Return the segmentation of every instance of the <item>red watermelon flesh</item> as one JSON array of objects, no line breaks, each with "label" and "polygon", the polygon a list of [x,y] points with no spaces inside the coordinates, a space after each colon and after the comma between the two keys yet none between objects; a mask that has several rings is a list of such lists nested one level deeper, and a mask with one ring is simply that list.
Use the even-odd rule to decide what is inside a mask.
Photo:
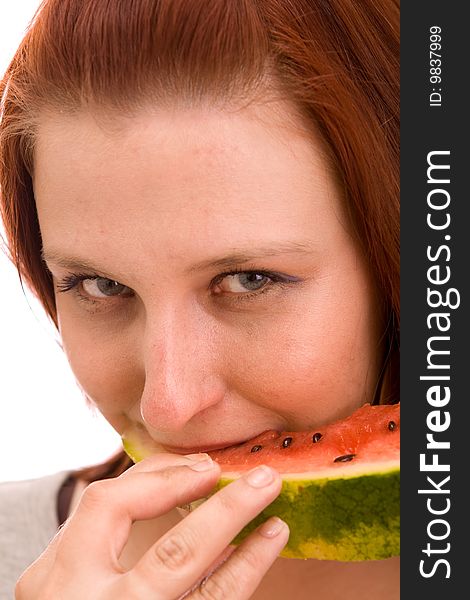
[{"label": "red watermelon flesh", "polygon": [[210,452],[211,457],[221,465],[223,473],[243,471],[262,463],[270,465],[282,474],[294,473],[317,472],[320,477],[320,471],[340,470],[344,468],[352,469],[354,465],[371,465],[376,462],[382,466],[388,461],[395,462],[399,459],[400,447],[400,404],[373,406],[367,404],[345,419],[306,432],[292,431],[280,432],[273,430],[267,431],[244,443],[231,447]]}]

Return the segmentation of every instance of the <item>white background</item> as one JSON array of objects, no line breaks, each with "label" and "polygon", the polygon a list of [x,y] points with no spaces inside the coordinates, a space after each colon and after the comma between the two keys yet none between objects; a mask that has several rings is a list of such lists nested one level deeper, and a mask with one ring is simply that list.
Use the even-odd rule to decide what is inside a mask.
[{"label": "white background", "polygon": [[[0,481],[32,478],[62,470],[93,464],[107,458],[120,447],[119,437],[98,413],[88,408],[76,383],[60,348],[55,330],[49,323],[39,305],[30,294],[26,296],[22,290],[15,270],[0,249]],[[0,0],[0,75],[4,73],[40,0]]]}]

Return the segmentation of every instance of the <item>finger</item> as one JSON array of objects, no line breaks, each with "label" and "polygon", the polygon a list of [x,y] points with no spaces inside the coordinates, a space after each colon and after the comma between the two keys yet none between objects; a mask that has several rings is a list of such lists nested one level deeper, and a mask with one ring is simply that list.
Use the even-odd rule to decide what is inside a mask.
[{"label": "finger", "polygon": [[[18,582],[19,594],[25,591],[24,596],[29,598],[33,592],[42,588],[42,582],[51,569],[56,560],[57,548],[64,529],[68,526],[68,522],[62,526],[44,551],[22,574]],[[128,478],[137,472],[149,472],[163,469],[170,466],[182,466],[203,460],[203,459],[209,456],[204,453],[193,454],[184,456],[176,454],[166,453],[152,456],[142,461],[130,468],[119,477],[124,478]]]},{"label": "finger", "polygon": [[215,572],[206,576],[188,598],[196,600],[205,598],[243,600],[251,598],[264,576],[287,542],[289,537],[289,530],[287,524],[275,516],[264,523],[247,538]]},{"label": "finger", "polygon": [[[216,463],[207,460],[199,462],[193,461],[185,465],[175,466],[155,471],[136,472],[127,477],[101,481],[90,484],[83,493],[80,501],[72,517],[63,530],[58,544],[62,562],[72,565],[78,560],[88,568],[101,570],[105,567],[115,572],[121,572],[119,557],[128,538],[133,521],[152,519],[164,514],[178,505],[190,502],[208,494],[215,484],[220,474],[220,469]],[[85,556],[82,548],[86,548]]]},{"label": "finger", "polygon": [[[22,574],[18,582],[18,595],[24,594],[24,597],[31,597],[32,593],[42,588],[42,582],[53,566],[56,560],[58,545],[64,529],[68,527],[68,522],[62,526],[44,551]],[[120,476],[122,478],[128,478],[137,472],[149,472],[163,469],[172,466],[183,466],[204,460],[208,455],[204,453],[193,454],[184,456],[176,454],[166,453],[162,453],[150,457],[133,466]],[[108,506],[105,510],[109,510]]]},{"label": "finger", "polygon": [[[279,494],[281,487],[280,475],[269,467],[261,466],[249,472],[240,479],[225,487],[190,514],[161,538],[126,575],[130,589],[141,589],[156,599],[166,597],[177,597],[194,585],[209,566],[231,542],[238,532]],[[165,590],[166,596],[158,596],[158,589]]]},{"label": "finger", "polygon": [[45,550],[41,554],[21,575],[17,582],[15,593],[15,598],[19,600],[22,598],[33,598],[37,593],[37,591],[43,589],[43,583],[46,577],[49,573],[56,559],[56,553],[58,544],[62,533],[62,529],[60,529]]},{"label": "finger", "polygon": [[209,458],[209,455],[205,453],[198,453],[186,455],[175,454],[173,453],[162,452],[150,456],[132,466],[119,476],[121,478],[126,478],[137,472],[146,472],[159,470],[173,466],[182,466],[187,465],[195,461],[197,462]]}]

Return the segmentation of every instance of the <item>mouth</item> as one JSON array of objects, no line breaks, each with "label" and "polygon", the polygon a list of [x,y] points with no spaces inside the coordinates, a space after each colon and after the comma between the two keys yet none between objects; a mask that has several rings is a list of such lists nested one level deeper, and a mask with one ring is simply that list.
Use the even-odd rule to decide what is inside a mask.
[{"label": "mouth", "polygon": [[162,444],[162,448],[166,451],[170,453],[181,454],[183,455],[201,453],[206,453],[218,450],[222,450],[228,448],[237,446],[242,444],[249,440],[252,436],[251,437],[241,440],[208,445],[195,446],[187,447],[179,447]]},{"label": "mouth", "polygon": [[[261,432],[265,431],[270,427],[258,428],[251,433],[246,433],[243,438],[236,438],[219,440],[195,445],[174,445],[165,441],[154,439],[146,428],[141,425],[135,424],[121,434],[123,449],[134,462],[138,462],[143,459],[153,454],[168,453],[182,455],[217,452],[236,448],[257,437]],[[187,436],[189,442],[191,436]]]},{"label": "mouth", "polygon": [[214,443],[201,444],[188,446],[177,446],[158,441],[151,437],[149,433],[143,427],[133,427],[122,433],[121,437],[124,450],[133,461],[137,462],[153,454],[158,454],[163,452],[182,455],[204,453],[208,453],[237,447],[245,443],[258,434],[248,435],[247,437],[221,441]]}]

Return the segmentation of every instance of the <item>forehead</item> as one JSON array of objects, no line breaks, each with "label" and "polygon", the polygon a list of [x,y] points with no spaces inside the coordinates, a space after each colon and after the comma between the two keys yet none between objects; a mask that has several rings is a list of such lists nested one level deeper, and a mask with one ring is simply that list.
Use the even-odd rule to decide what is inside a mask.
[{"label": "forehead", "polygon": [[195,110],[144,113],[111,123],[85,112],[71,116],[51,114],[43,119],[39,127],[35,152],[34,188],[44,245],[69,245],[87,251],[99,242],[105,245],[128,245],[130,236],[138,244],[151,241],[154,248],[180,249],[184,246],[192,251],[199,240],[202,250],[210,239],[213,246],[226,244],[232,234],[238,243],[251,243],[254,237],[273,236],[281,238],[286,230],[291,236],[322,235],[319,226],[340,212],[337,190],[319,138],[295,124],[287,110],[265,106],[230,112]]}]

